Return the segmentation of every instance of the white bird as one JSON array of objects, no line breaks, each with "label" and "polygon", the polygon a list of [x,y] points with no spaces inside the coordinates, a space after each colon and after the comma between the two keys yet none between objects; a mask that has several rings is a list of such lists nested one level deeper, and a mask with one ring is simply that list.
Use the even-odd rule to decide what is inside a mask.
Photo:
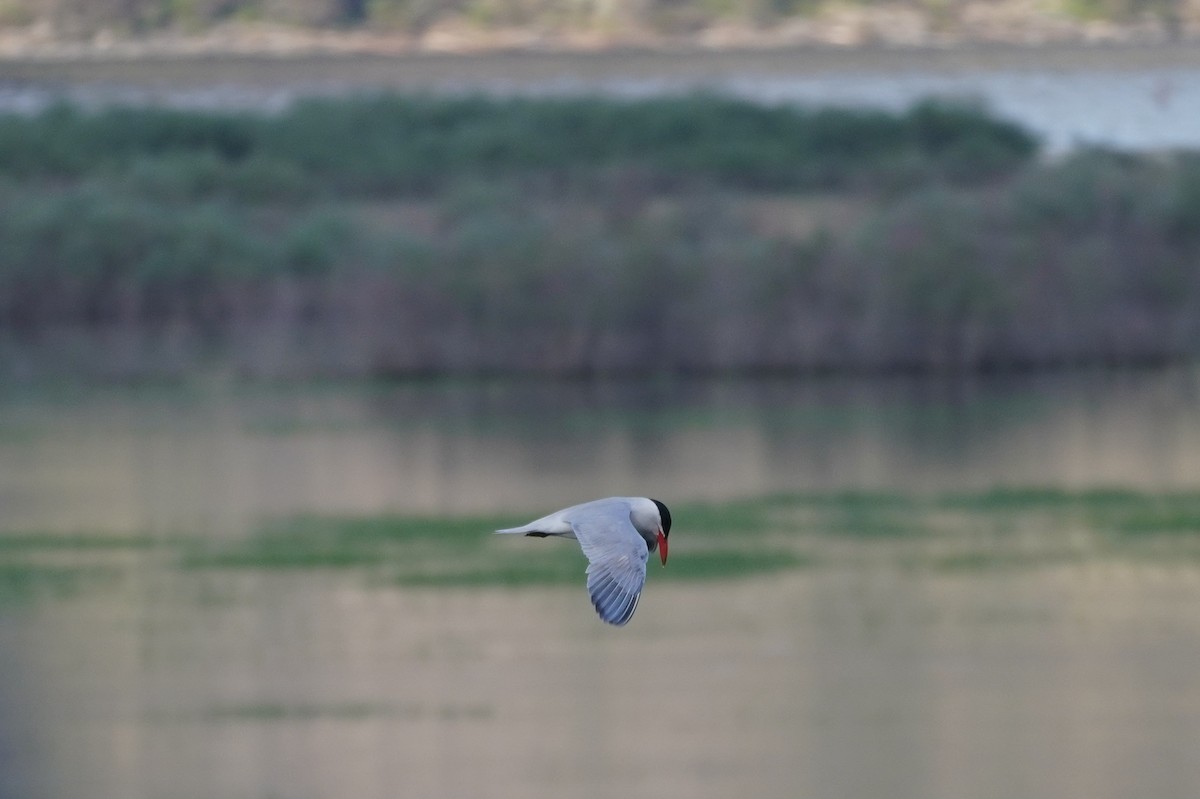
[{"label": "white bird", "polygon": [[554,536],[577,539],[589,561],[587,586],[594,606],[602,621],[619,626],[627,624],[636,609],[646,576],[648,553],[659,550],[662,565],[666,565],[668,553],[668,537],[672,522],[670,512],[662,502],[644,497],[611,497],[568,507],[519,527],[496,530],[499,534],[522,534],[535,537]]}]

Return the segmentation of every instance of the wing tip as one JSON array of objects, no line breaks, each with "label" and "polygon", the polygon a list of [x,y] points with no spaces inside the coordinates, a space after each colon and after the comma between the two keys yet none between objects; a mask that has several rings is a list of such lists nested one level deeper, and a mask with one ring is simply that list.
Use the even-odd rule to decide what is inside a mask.
[{"label": "wing tip", "polygon": [[605,623],[618,627],[625,626],[631,619],[637,606],[640,595],[632,597],[632,600],[624,604],[621,608],[619,613],[607,615],[605,611],[599,605],[595,605],[598,615]]},{"label": "wing tip", "polygon": [[590,594],[594,608],[602,621],[614,626],[624,626],[632,618],[640,599],[640,591],[632,593],[625,590],[614,580],[609,577],[594,584],[591,588]]}]

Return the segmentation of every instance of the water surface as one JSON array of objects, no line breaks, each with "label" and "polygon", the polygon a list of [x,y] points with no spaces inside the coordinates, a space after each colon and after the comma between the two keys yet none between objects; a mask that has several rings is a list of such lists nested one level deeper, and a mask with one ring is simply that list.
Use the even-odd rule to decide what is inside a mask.
[{"label": "water surface", "polygon": [[[0,797],[30,797],[724,797],[1128,797],[1194,797],[1200,789],[1200,676],[1200,556],[1193,527],[1200,483],[1200,408],[1195,371],[1035,377],[994,382],[850,381],[579,383],[167,387],[7,391],[0,401],[0,704]],[[620,631],[596,621],[580,582],[422,587],[388,580],[392,567],[194,568],[179,558],[195,542],[231,548],[300,513],[335,520],[418,514],[438,519],[479,516],[481,541],[470,554],[446,544],[447,557],[496,558],[519,546],[531,561],[569,555],[564,542],[488,538],[485,520],[509,521],[594,495],[649,491],[678,508],[668,573],[654,568],[636,618]],[[689,560],[716,546],[798,552],[793,567],[685,580]],[[703,509],[783,495],[772,529],[717,528]],[[834,515],[789,522],[830,502]]]}]

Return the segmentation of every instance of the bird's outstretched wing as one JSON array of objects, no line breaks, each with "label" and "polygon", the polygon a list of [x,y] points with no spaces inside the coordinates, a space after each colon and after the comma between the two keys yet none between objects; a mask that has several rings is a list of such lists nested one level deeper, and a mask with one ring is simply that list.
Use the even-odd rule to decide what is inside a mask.
[{"label": "bird's outstretched wing", "polygon": [[596,506],[576,511],[570,518],[571,525],[584,553],[589,561],[587,586],[594,606],[603,622],[619,626],[626,624],[634,613],[645,581],[648,546],[630,521],[628,504],[617,501],[588,503]]}]

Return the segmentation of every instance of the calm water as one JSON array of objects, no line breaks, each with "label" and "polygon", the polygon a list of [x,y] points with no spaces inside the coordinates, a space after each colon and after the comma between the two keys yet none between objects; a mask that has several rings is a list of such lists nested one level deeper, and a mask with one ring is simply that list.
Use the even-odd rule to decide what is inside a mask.
[{"label": "calm water", "polygon": [[[888,543],[867,541],[860,559],[736,581],[656,582],[652,573],[639,614],[626,629],[608,629],[594,619],[582,587],[418,589],[372,585],[334,570],[213,572],[170,569],[150,550],[116,547],[88,555],[103,568],[93,581],[0,603],[0,796],[105,799],[176,797],[886,797],[890,799],[1194,797],[1200,794],[1200,560],[1104,558],[1038,567],[937,572],[904,570],[884,556]],[[1200,487],[1200,373],[1186,371],[945,384],[904,380],[735,383],[520,384],[159,389],[19,392],[0,396],[0,534],[235,538],[269,518],[305,513],[525,514],[612,492],[648,492],[674,503],[846,489],[932,493],[998,486],[1131,487],[1152,493]],[[680,520],[672,560],[686,562],[688,530]],[[51,567],[63,552],[38,554]]]}]

